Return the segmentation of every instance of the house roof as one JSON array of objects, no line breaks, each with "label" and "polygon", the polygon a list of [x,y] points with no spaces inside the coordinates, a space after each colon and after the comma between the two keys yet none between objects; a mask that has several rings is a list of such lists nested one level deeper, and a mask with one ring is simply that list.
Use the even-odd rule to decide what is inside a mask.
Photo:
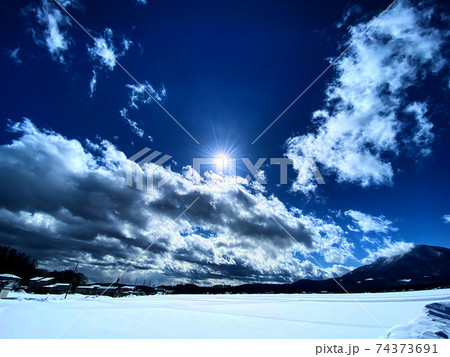
[{"label": "house roof", "polygon": [[45,282],[50,281],[54,279],[54,277],[37,277],[30,279],[30,281],[43,282]]},{"label": "house roof", "polygon": [[[93,288],[102,289],[117,289],[117,287],[113,286],[104,286],[96,284],[92,285],[84,286],[79,286],[76,288],[89,289],[95,289]],[[124,288],[135,288],[133,287],[125,286],[127,287],[121,287]]]},{"label": "house roof", "polygon": [[65,287],[71,285],[68,283],[55,283],[57,284],[53,284],[45,286],[44,287],[44,288],[48,288],[61,287]]},{"label": "house roof", "polygon": [[0,280],[1,278],[12,279],[16,279],[20,280],[21,278],[15,275],[11,274],[0,274]]}]

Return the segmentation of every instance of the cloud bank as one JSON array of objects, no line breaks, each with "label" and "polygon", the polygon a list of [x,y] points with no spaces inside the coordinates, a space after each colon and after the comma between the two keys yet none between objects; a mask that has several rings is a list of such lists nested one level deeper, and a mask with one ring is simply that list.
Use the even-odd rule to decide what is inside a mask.
[{"label": "cloud bank", "polygon": [[[160,236],[140,261],[134,263],[130,273],[123,279],[145,278],[160,282],[234,283],[251,282],[285,282],[308,277],[323,278],[349,271],[349,266],[342,265],[351,255],[352,248],[343,236],[343,230],[334,224],[303,214],[300,210],[288,208],[274,196],[266,196],[255,190],[243,180],[233,184],[212,173],[201,179],[189,166],[181,173],[175,173],[167,184],[149,194],[126,186],[124,168],[131,162],[108,141],[83,144],[76,140],[70,140],[50,130],[40,130],[26,119],[22,122],[9,125],[11,130],[20,136],[11,143],[0,147],[0,242],[31,254],[50,268],[67,268],[80,261],[80,269],[96,280],[112,279],[153,241]],[[338,263],[323,269],[304,257],[314,253],[324,256],[327,262]],[[176,223],[173,219],[197,198],[197,202]],[[300,244],[291,239],[271,217],[275,218]],[[158,167],[155,180],[167,173]]]}]

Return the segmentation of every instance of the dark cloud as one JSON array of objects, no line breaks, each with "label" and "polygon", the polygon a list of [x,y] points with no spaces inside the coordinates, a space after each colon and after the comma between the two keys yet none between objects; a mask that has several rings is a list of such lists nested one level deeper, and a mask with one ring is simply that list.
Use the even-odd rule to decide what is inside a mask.
[{"label": "dark cloud", "polygon": [[[133,267],[131,276],[159,276],[164,281],[194,281],[204,283],[208,281],[286,281],[305,276],[300,261],[292,256],[295,252],[313,248],[316,235],[311,227],[306,228],[302,217],[290,210],[275,197],[267,197],[245,185],[195,178],[187,174],[174,174],[168,183],[150,194],[126,186],[124,167],[129,164],[124,154],[107,141],[97,144],[89,143],[89,152],[78,140],[70,140],[56,133],[38,129],[26,118],[22,123],[11,124],[10,129],[20,135],[18,139],[0,148],[0,243],[16,247],[31,254],[46,266],[65,268],[77,260],[94,279],[110,278],[141,254],[151,242],[160,237]],[[296,244],[271,217],[273,215],[301,244]],[[176,222],[176,217],[197,198],[195,204]]]}]

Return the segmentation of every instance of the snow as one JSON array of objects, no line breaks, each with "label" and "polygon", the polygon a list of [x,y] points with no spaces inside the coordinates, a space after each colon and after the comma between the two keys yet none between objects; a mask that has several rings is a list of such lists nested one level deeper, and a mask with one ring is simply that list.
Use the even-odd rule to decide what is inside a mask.
[{"label": "snow", "polygon": [[21,280],[21,278],[15,275],[11,274],[0,274],[0,279],[14,279]]},{"label": "snow", "polygon": [[54,279],[53,277],[37,277],[30,279],[30,281],[41,282],[45,282],[50,281]]},{"label": "snow", "polygon": [[[423,316],[424,306],[433,303],[450,303],[450,289],[438,290],[367,294],[326,294],[196,295],[160,295],[117,298],[69,295],[66,301],[62,295],[42,295],[13,292],[8,299],[0,300],[0,338],[55,338],[84,311],[88,309],[62,337],[69,338],[377,338],[385,336],[386,332],[367,314],[366,309],[387,330],[392,329],[393,336],[407,336],[408,328],[400,327],[412,323],[419,331],[422,325],[416,323],[418,316]],[[431,330],[434,322],[430,320],[426,328]],[[353,299],[357,300],[363,307],[355,303]]]},{"label": "snow", "polygon": [[44,288],[48,288],[61,287],[66,287],[70,286],[70,283],[55,283],[57,284],[53,284],[45,286],[44,287]]},{"label": "snow", "polygon": [[393,327],[389,333],[392,338],[443,338],[448,339],[450,336],[450,302],[441,302],[439,303],[434,303],[427,305],[419,315],[407,324]]}]

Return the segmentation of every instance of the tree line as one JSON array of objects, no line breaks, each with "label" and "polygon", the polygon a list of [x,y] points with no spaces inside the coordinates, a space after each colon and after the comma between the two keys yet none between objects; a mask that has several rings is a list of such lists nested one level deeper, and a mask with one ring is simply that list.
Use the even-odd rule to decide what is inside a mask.
[{"label": "tree line", "polygon": [[22,283],[27,283],[32,278],[37,276],[48,277],[53,277],[55,283],[72,283],[73,287],[86,284],[88,280],[86,276],[83,274],[70,269],[59,271],[55,270],[51,271],[41,268],[39,268],[37,260],[25,254],[20,252],[13,248],[5,246],[0,246],[0,273],[6,273],[13,274],[22,278]]}]

